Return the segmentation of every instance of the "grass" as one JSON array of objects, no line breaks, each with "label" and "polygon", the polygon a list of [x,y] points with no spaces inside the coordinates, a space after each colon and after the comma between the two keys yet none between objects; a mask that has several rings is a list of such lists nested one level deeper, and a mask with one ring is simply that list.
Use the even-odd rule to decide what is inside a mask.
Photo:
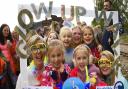
[{"label": "grass", "polygon": [[128,34],[124,34],[120,36],[120,41],[124,43],[128,43]]}]

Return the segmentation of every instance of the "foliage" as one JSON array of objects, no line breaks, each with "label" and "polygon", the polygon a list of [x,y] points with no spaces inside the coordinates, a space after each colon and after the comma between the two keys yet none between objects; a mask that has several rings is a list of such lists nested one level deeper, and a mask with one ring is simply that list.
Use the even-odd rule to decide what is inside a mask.
[{"label": "foliage", "polygon": [[[119,13],[119,18],[120,16],[119,21],[121,22],[122,26],[126,33],[127,31],[128,33],[128,0],[111,0],[112,2],[112,10],[114,11],[118,11]],[[99,11],[100,9],[100,11],[103,10],[103,4],[104,0],[96,0],[96,5]]]}]

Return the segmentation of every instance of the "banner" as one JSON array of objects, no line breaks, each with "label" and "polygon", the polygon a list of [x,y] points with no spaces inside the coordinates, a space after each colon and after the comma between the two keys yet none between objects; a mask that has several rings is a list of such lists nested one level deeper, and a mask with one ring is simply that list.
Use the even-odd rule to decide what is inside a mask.
[{"label": "banner", "polygon": [[52,87],[48,86],[29,86],[22,88],[23,89],[54,89]]}]

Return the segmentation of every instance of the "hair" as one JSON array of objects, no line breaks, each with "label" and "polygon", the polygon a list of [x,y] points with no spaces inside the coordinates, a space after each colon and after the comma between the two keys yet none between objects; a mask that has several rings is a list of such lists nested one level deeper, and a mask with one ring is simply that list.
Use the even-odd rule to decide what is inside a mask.
[{"label": "hair", "polygon": [[82,45],[78,45],[75,49],[74,48],[73,55],[74,60],[76,56],[78,50],[84,50],[88,56],[88,60],[91,52],[90,48],[86,45],[84,44],[80,44]]},{"label": "hair", "polygon": [[104,2],[109,2],[111,7],[112,4],[111,0],[104,0]]},{"label": "hair", "polygon": [[51,30],[51,28],[47,26],[46,26],[43,27],[44,31],[44,34],[42,35],[47,35],[45,34]]},{"label": "hair", "polygon": [[114,62],[114,55],[109,51],[106,50],[101,52],[101,56],[104,56],[112,62]]},{"label": "hair", "polygon": [[25,37],[26,44],[28,42],[29,44],[29,40],[32,36],[37,35],[38,35],[35,30],[33,30],[29,31],[26,35],[26,39]]},{"label": "hair", "polygon": [[57,39],[53,39],[55,40],[51,40],[48,45],[48,53],[47,51],[49,57],[51,51],[55,48],[57,47],[58,48],[62,51],[63,54],[65,50],[63,43],[61,43],[63,42]]},{"label": "hair", "polygon": [[33,35],[27,42],[27,46],[29,47],[33,45],[34,43],[35,45],[37,41],[40,40],[43,42],[41,43],[45,43],[44,39],[40,36],[38,35]]},{"label": "hair", "polygon": [[60,27],[58,22],[56,21],[52,21],[51,26],[50,24],[51,31],[54,31],[59,34],[60,30]]},{"label": "hair", "polygon": [[72,33],[69,27],[62,27],[60,30],[59,36],[61,39],[61,37],[64,33],[68,31],[69,32],[70,32],[72,36]]},{"label": "hair", "polygon": [[85,29],[89,29],[93,35],[94,38],[94,31],[92,27],[90,26],[85,26],[82,28],[83,34],[85,30]]},{"label": "hair", "polygon": [[72,30],[77,29],[79,29],[81,32],[82,34],[82,31],[80,27],[78,26],[76,26],[72,28]]},{"label": "hair", "polygon": [[[109,51],[106,50],[101,52],[101,56],[104,56],[113,63],[112,64],[113,66],[114,59],[114,55]],[[111,80],[108,82],[106,83],[109,85],[113,85],[115,82],[115,74],[114,65],[112,68],[111,76]]]},{"label": "hair", "polygon": [[[94,35],[94,31],[92,27],[90,26],[84,26],[82,29],[84,35],[85,29],[89,29],[91,32],[93,36],[93,40],[91,44],[93,46],[91,47],[98,46],[98,44]],[[89,45],[88,44],[88,46],[89,46]]]},{"label": "hair", "polygon": [[46,41],[47,44],[48,40],[48,39],[51,33],[55,33],[55,34],[58,40],[59,38],[59,34],[58,36],[57,32],[53,31],[50,31],[48,34]]},{"label": "hair", "polygon": [[[4,38],[3,31],[4,27],[8,26],[9,27],[8,25],[6,24],[2,24],[0,28],[0,42],[3,46],[5,43],[5,39]],[[11,34],[10,27],[9,29],[9,34],[7,38],[9,40],[12,42],[13,42],[13,39]]]}]

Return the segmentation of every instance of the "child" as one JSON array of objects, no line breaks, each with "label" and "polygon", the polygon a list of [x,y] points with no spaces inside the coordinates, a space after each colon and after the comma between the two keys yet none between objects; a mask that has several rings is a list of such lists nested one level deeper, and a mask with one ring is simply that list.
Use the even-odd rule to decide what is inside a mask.
[{"label": "child", "polygon": [[64,56],[64,47],[61,41],[60,41],[56,39],[55,39],[51,41],[50,42],[48,46],[48,55],[49,63],[50,63],[46,68],[46,72],[47,70],[50,74],[54,82],[53,81],[54,87],[58,87],[56,88],[61,89],[62,87],[63,82],[68,78],[70,70],[70,68],[67,64],[63,64]]},{"label": "child", "polygon": [[55,39],[59,39],[59,35],[54,31],[50,31],[48,34],[48,35],[46,40],[47,44],[52,40]]},{"label": "child", "polygon": [[84,82],[89,82],[89,75],[90,69],[93,69],[91,68],[96,69],[97,68],[94,64],[90,65],[89,66],[89,61],[90,51],[89,47],[83,44],[78,46],[74,49],[73,56],[73,57],[76,63],[76,67],[71,71],[70,76],[73,77],[78,77]]},{"label": "child", "polygon": [[71,30],[67,27],[62,27],[60,31],[59,37],[60,35],[60,39],[63,43],[65,48],[65,54],[64,52],[65,59],[65,63],[67,63],[72,69],[73,67],[72,56],[73,52],[72,43],[72,34]]},{"label": "child", "polygon": [[89,26],[85,26],[85,28],[84,26],[82,30],[83,32],[83,40],[86,45],[91,49],[91,52],[94,57],[94,58],[98,60],[100,57],[100,53],[98,49],[99,44],[96,42],[93,30],[93,28]]},{"label": "child", "polygon": [[82,43],[82,31],[80,27],[76,26],[77,27],[72,28],[72,34],[73,46],[74,48],[80,44]]}]

